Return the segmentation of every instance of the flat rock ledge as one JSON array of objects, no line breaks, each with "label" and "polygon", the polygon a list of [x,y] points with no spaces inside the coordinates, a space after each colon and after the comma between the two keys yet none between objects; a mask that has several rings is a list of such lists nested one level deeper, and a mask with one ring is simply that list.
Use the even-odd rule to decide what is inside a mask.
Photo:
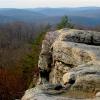
[{"label": "flat rock ledge", "polygon": [[[58,94],[54,95],[56,93],[54,91],[53,90],[51,95],[51,92],[52,91],[47,90],[50,92],[50,95],[47,91],[47,93],[43,90],[39,87],[41,86],[37,86],[37,87],[30,89],[26,91],[24,96],[23,96],[21,100],[100,100],[100,96],[97,92],[96,97],[90,98],[75,98],[71,97],[73,98],[65,96],[64,96],[57,93]],[[99,95],[99,96],[98,97],[98,95]],[[53,93],[54,92],[54,94]]]}]

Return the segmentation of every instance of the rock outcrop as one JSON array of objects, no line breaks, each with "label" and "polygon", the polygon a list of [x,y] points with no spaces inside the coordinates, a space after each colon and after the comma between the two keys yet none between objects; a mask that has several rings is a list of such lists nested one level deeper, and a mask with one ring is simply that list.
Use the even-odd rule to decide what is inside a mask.
[{"label": "rock outcrop", "polygon": [[[41,85],[48,84],[61,84],[62,86],[63,87],[56,86],[57,90],[55,88],[51,89],[57,93],[57,91],[61,91],[59,93],[70,91],[80,91],[93,93],[95,96],[95,94],[100,92],[100,32],[90,31],[83,30],[67,29],[64,29],[53,32],[48,32],[43,42],[42,47],[42,49],[39,58],[38,66],[40,70],[40,75],[39,84],[43,84]],[[46,95],[44,97],[46,96],[46,98],[48,97],[49,99],[42,99],[45,100],[75,100],[75,97],[74,99],[62,97],[56,96],[57,97],[54,96],[55,99],[49,98],[43,90],[42,93],[42,95]],[[28,100],[35,100],[34,97],[32,94],[32,98]],[[30,93],[26,91],[26,93],[24,97],[25,98],[27,97],[27,93]],[[96,98],[93,100],[99,100],[100,98]],[[40,100],[39,98],[36,100]],[[48,87],[47,89],[44,90],[48,90]],[[27,100],[25,99],[22,100]]]}]

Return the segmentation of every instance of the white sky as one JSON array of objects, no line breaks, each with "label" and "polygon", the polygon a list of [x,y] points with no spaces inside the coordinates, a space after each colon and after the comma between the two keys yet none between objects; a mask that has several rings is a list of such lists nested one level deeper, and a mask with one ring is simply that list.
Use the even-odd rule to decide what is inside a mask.
[{"label": "white sky", "polygon": [[100,8],[100,0],[0,0],[0,8],[27,8],[42,7],[73,7],[88,6],[97,6],[98,7],[99,6]]}]

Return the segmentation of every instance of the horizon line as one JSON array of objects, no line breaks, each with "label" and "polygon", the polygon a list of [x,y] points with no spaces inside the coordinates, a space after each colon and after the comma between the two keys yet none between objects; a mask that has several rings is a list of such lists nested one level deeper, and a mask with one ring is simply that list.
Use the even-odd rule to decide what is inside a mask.
[{"label": "horizon line", "polygon": [[30,9],[43,8],[100,8],[100,6],[77,6],[71,7],[73,6],[63,7],[48,7],[44,6],[46,7],[0,7],[0,9]]}]

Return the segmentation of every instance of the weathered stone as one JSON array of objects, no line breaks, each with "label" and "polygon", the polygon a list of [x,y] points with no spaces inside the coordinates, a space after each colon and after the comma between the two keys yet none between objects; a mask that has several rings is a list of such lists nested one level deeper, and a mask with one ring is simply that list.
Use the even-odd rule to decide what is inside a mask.
[{"label": "weathered stone", "polygon": [[[40,70],[40,83],[44,85],[44,86],[43,88],[47,90],[44,93],[43,89],[39,88],[37,89],[40,91],[36,92],[35,89],[35,88],[26,92],[23,98],[26,98],[22,100],[75,100],[75,97],[74,99],[70,98],[68,98],[56,95],[55,97],[53,94],[55,94],[62,93],[63,89],[60,90],[62,91],[54,90],[56,89],[55,85],[49,85],[51,84],[62,84],[62,87],[66,88],[63,90],[65,91],[69,90],[73,91],[73,90],[77,92],[78,91],[90,92],[94,94],[100,91],[100,32],[91,31],[83,30],[67,29],[64,29],[53,32],[51,32],[47,33],[42,45],[42,49],[39,58],[38,66]],[[86,99],[87,98],[83,99],[81,100],[100,100],[100,98]],[[46,95],[46,93],[51,93],[52,95],[52,96]],[[57,89],[61,87],[59,86],[58,86]],[[33,94],[37,93],[36,94],[36,95]],[[47,85],[44,84],[49,84]]]},{"label": "weathered stone", "polygon": [[96,97],[100,97],[100,92],[97,92],[96,95]]},{"label": "weathered stone", "polygon": [[[63,75],[63,82],[65,86],[66,84],[70,83],[70,81],[76,82],[75,81],[75,71],[74,73],[72,72],[68,73],[67,71],[67,73]],[[73,83],[72,82],[72,84],[73,84]]]},{"label": "weathered stone", "polygon": [[55,68],[53,69],[52,70],[49,76],[49,77],[53,77],[49,79],[51,80],[48,80],[52,83],[62,83],[60,84],[64,83],[62,81],[62,77],[60,76],[62,76],[67,72],[69,72],[67,71],[71,69],[69,67],[65,65],[61,62],[56,61],[55,64]]},{"label": "weathered stone", "polygon": [[91,63],[84,65],[86,64],[82,65],[81,65],[75,68],[73,68],[68,72],[66,77],[64,78],[68,80],[64,82],[69,82],[71,79],[72,81],[74,76],[75,83],[72,85],[71,89],[85,91],[95,92],[100,91],[100,63],[98,62],[91,62]]},{"label": "weathered stone", "polygon": [[[73,30],[64,30],[60,31],[62,32],[56,40],[52,45],[53,50],[52,53],[52,58],[54,63],[51,71],[50,78],[50,82],[57,83],[57,80],[61,82],[59,83],[62,83],[62,78],[65,73],[60,74],[60,77],[58,73],[64,72],[64,68],[65,68],[69,69],[65,72],[67,73],[67,71],[71,71],[69,70],[80,65],[87,64],[88,62],[95,61],[100,61],[100,48],[99,43],[100,43],[99,41],[100,37],[99,39],[100,32],[85,31],[81,30],[75,30],[71,29]],[[58,65],[60,69],[61,70],[57,70]],[[93,42],[93,41],[97,41],[97,42]],[[56,63],[60,62],[59,63],[59,64]],[[97,45],[95,44],[97,43]],[[58,78],[59,76],[59,80]]]}]

